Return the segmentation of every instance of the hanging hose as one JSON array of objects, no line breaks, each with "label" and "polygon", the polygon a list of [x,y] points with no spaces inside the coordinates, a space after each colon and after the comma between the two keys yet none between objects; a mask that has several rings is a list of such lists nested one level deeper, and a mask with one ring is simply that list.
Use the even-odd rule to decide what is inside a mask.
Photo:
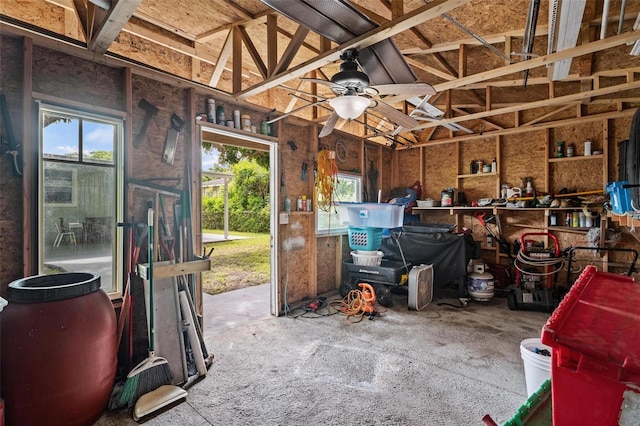
[{"label": "hanging hose", "polygon": [[334,204],[334,191],[338,183],[337,175],[338,173],[338,168],[335,159],[335,151],[322,150],[317,153],[317,165],[316,184],[318,195],[318,199],[316,203],[318,209],[326,212],[330,212],[331,208]]}]

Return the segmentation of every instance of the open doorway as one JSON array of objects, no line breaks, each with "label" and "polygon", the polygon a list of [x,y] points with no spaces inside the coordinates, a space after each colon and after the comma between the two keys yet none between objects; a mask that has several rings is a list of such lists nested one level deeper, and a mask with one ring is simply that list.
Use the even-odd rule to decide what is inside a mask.
[{"label": "open doorway", "polygon": [[[277,159],[277,141],[272,139],[224,128],[201,126],[201,143],[215,146],[209,156],[203,152],[202,173],[205,181],[212,182],[203,187],[202,229],[203,245],[207,247],[214,247],[213,260],[216,256],[215,247],[219,247],[220,254],[224,251],[224,245],[231,243],[239,250],[259,251],[266,250],[268,255],[268,271],[261,270],[268,284],[270,297],[269,307],[271,315],[279,315],[277,283],[277,216],[278,212]],[[236,167],[213,167],[214,162],[220,164],[217,158],[222,150],[237,152],[241,149],[246,152],[259,153],[264,171],[245,170],[255,166],[246,164]],[[248,188],[247,174],[259,175],[261,173],[268,173],[268,182],[261,176],[250,182],[257,187],[243,191],[249,193],[253,190],[258,192],[249,196],[254,200],[241,200],[252,204],[258,208],[258,212],[246,213],[245,218],[238,218],[238,212],[230,211],[230,204],[237,204],[245,194],[238,194],[238,186]],[[256,228],[260,220],[267,222],[267,227],[262,233],[257,232],[253,238],[250,233],[236,231],[234,225],[239,220],[249,221],[256,220]],[[213,210],[218,211],[215,221],[206,215]],[[207,278],[206,273],[203,277],[203,287],[206,293]],[[207,226],[213,226],[217,231],[207,232]],[[257,206],[260,202],[265,203],[264,209]],[[216,203],[215,208],[204,203]],[[213,262],[211,274],[223,271],[214,271]],[[240,278],[243,271],[235,271]],[[264,259],[264,253],[255,254]],[[233,170],[240,170],[237,177]],[[249,240],[239,242],[243,237]],[[232,262],[228,262],[223,266],[227,267]],[[215,193],[215,197],[206,197]],[[262,182],[254,182],[262,178]],[[220,208],[221,201],[224,205]],[[262,219],[257,217],[263,215]]]}]

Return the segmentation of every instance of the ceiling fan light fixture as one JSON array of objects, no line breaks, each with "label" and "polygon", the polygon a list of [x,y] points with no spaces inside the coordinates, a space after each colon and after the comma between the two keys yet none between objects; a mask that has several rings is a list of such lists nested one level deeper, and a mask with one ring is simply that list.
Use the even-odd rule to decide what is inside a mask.
[{"label": "ceiling fan light fixture", "polygon": [[370,105],[370,101],[368,98],[355,95],[347,95],[334,98],[332,98],[329,102],[331,106],[338,115],[340,117],[347,120],[351,120],[356,118],[363,114],[366,108]]}]

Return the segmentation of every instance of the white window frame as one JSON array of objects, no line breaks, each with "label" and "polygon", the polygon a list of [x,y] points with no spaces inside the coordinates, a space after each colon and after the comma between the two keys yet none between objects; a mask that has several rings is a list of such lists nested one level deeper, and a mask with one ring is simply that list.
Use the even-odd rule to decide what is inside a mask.
[{"label": "white window frame", "polygon": [[[321,228],[323,220],[329,213],[316,208],[315,222],[316,235],[345,235],[348,231],[348,226],[341,223],[340,220],[340,202],[347,202],[351,203],[356,202],[362,202],[362,177],[360,174],[356,174],[345,172],[338,172],[337,177],[339,183],[341,179],[347,179],[356,180],[357,182],[353,199],[339,199],[338,195],[334,193],[334,201],[335,205],[331,207],[337,211],[337,214],[332,214],[330,219],[329,228]],[[316,192],[316,200],[318,196]]]},{"label": "white window frame", "polygon": [[[40,101],[38,114],[39,132],[38,137],[39,141],[38,162],[39,177],[38,186],[39,190],[38,203],[39,231],[38,246],[39,257],[38,266],[39,273],[44,273],[44,237],[46,230],[43,211],[45,200],[44,164],[53,159],[44,154],[42,146],[43,134],[43,125],[42,118],[44,114],[59,114],[77,117],[83,120],[100,121],[113,125],[116,129],[114,143],[113,166],[115,177],[114,233],[111,252],[112,258],[112,285],[106,286],[104,282],[102,286],[111,299],[121,297],[123,285],[124,268],[123,233],[121,227],[116,226],[115,222],[119,223],[123,222],[125,201],[124,178],[124,117],[111,116],[47,103]],[[77,171],[73,169],[74,200],[77,200]],[[84,163],[80,159],[68,160],[69,165]],[[100,166],[99,162],[88,161],[84,164]],[[64,207],[76,207],[75,203],[60,205]],[[55,206],[51,202],[48,206]]]}]

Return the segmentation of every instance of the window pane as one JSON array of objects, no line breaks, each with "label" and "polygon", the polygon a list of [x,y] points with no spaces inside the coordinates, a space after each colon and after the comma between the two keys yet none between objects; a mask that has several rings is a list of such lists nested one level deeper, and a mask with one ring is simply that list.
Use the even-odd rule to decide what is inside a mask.
[{"label": "window pane", "polygon": [[42,105],[40,111],[41,136],[40,173],[40,231],[39,235],[40,273],[47,274],[61,272],[90,272],[100,275],[102,289],[108,293],[115,293],[120,289],[122,264],[121,259],[122,249],[121,234],[115,225],[122,217],[121,186],[117,183],[122,177],[123,169],[117,154],[122,144],[123,131],[122,120]]},{"label": "window pane", "polygon": [[42,143],[43,149],[43,157],[55,159],[75,161],[79,160],[79,128],[80,122],[77,118],[73,118],[63,115],[45,113],[43,116],[43,139]]},{"label": "window pane", "polygon": [[86,162],[106,164],[114,164],[114,137],[116,129],[114,125],[85,120],[83,123],[83,161]]},{"label": "window pane", "polygon": [[69,207],[75,207],[77,198],[76,195],[77,191],[76,170],[73,166],[68,166],[63,163],[45,163],[44,172],[44,198],[45,202],[54,205],[59,205]]},{"label": "window pane", "polygon": [[[361,202],[361,178],[358,176],[338,173],[338,182],[333,194],[335,203],[346,202]],[[340,222],[340,205],[333,205],[330,212],[318,210],[316,217],[316,230],[322,232],[343,232],[348,228]],[[316,195],[320,198],[321,194]]]},{"label": "window pane", "polygon": [[[59,185],[44,183],[45,195],[43,202],[43,233],[42,237],[44,273],[50,273],[70,271],[79,272],[92,272],[100,275],[102,287],[107,292],[113,291],[113,264],[112,245],[115,241],[115,226],[116,220],[114,216],[115,194],[115,169],[89,165],[44,161],[44,176],[61,178],[48,181]],[[68,197],[73,198],[73,203],[66,202]]]}]

